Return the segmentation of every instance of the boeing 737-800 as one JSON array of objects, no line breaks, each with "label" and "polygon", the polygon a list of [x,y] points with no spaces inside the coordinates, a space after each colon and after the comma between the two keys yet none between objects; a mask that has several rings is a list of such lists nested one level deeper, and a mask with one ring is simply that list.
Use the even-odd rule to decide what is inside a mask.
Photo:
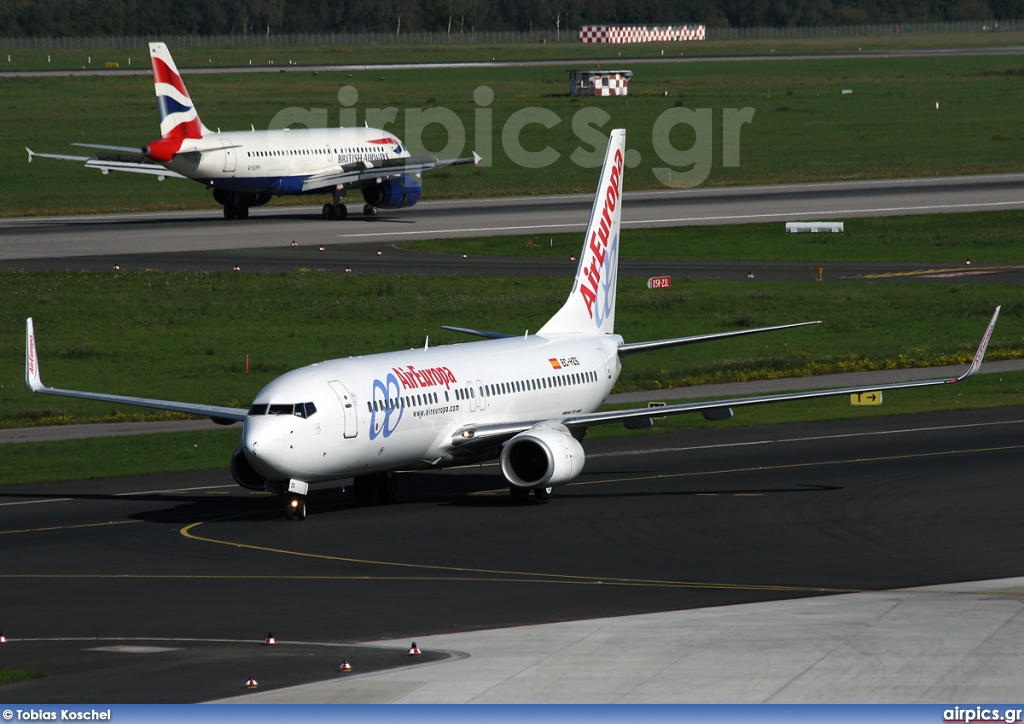
[{"label": "boeing 737-800", "polygon": [[814,324],[809,322],[628,344],[614,331],[622,201],[625,130],[613,130],[611,136],[572,288],[563,306],[536,333],[521,336],[450,327],[485,340],[327,361],[292,370],[267,384],[247,410],[51,388],[42,384],[32,319],[27,320],[26,382],[31,391],[201,415],[224,423],[243,422],[242,440],[231,457],[231,471],[238,485],[288,496],[288,517],[304,517],[309,484],[353,477],[356,499],[365,503],[375,494],[385,502],[395,495],[395,471],[448,467],[497,459],[513,495],[547,500],[553,486],[569,483],[582,472],[585,456],[580,442],[590,426],[619,422],[630,428],[649,427],[654,416],[699,412],[710,421],[730,418],[734,407],[959,382],[979,369],[998,314],[997,307],[971,364],[961,377],[864,387],[853,387],[612,411],[597,411],[615,384],[623,358],[633,353]]},{"label": "boeing 737-800", "polygon": [[266,204],[273,196],[331,193],[333,199],[322,208],[322,218],[339,220],[347,217],[347,208],[341,201],[349,190],[361,191],[364,201],[363,214],[376,215],[378,208],[395,209],[414,205],[421,195],[420,173],[441,167],[478,163],[482,159],[474,152],[470,158],[439,160],[432,156],[411,156],[399,139],[384,129],[355,128],[214,132],[203,125],[165,43],[149,43],[162,137],[140,148],[81,143],[71,144],[99,151],[96,156],[37,153],[27,148],[30,163],[35,157],[84,162],[85,166],[102,172],[119,171],[194,180],[213,190],[214,200],[223,205],[225,219],[247,218],[250,207]]}]

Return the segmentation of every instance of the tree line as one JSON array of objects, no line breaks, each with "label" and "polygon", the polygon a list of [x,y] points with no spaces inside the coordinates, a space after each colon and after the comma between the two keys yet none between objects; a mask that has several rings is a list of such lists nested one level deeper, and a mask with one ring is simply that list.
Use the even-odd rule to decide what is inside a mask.
[{"label": "tree line", "polygon": [[305,33],[328,32],[409,32],[422,31],[460,33],[475,31],[560,31],[573,33],[583,24],[653,25],[702,24],[712,27],[773,27],[850,25],[1024,18],[1024,0],[370,0],[169,0],[0,0],[0,37],[64,37]]}]

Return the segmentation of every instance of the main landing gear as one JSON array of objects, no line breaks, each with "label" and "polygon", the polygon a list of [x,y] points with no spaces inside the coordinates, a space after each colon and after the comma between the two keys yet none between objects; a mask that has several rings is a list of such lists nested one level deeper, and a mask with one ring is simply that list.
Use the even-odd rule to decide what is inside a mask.
[{"label": "main landing gear", "polygon": [[[527,489],[514,485],[509,485],[509,492],[514,502],[519,503],[526,503],[531,489]],[[541,502],[546,502],[550,500],[552,495],[553,489],[551,486],[532,488],[536,501]]]},{"label": "main landing gear", "polygon": [[323,205],[322,214],[322,218],[325,220],[344,220],[347,216],[347,207],[343,204],[337,204],[327,203]]},{"label": "main landing gear", "polygon": [[380,503],[389,504],[395,502],[397,495],[397,480],[394,472],[388,472],[368,475],[356,476],[353,481],[354,494],[357,504],[364,505],[371,503],[375,495]]},{"label": "main landing gear", "polygon": [[229,203],[224,206],[223,210],[224,218],[229,220],[238,219],[244,219],[248,218],[249,212],[249,207],[242,204]]},{"label": "main landing gear", "polygon": [[367,203],[363,208],[363,214],[366,216],[376,216],[378,212],[378,207],[372,205]]}]

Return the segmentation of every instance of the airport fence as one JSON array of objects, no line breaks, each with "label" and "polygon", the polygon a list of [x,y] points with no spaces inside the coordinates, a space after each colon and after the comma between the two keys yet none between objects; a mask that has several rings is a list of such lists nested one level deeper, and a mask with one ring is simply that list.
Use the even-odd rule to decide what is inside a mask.
[{"label": "airport fence", "polygon": [[[36,37],[0,38],[0,50],[7,52],[22,50],[40,50],[47,51],[80,50],[145,49],[150,41],[162,41],[174,48],[267,47],[370,45],[407,45],[546,43],[579,43],[578,28],[559,31],[511,31],[451,33],[441,32],[413,32],[397,34],[389,32],[150,36],[52,37]],[[759,28],[707,27],[706,36],[708,40],[761,39],[775,40],[852,37],[984,33],[993,33],[1024,30],[1024,20],[989,20],[948,22],[799,27]]]}]

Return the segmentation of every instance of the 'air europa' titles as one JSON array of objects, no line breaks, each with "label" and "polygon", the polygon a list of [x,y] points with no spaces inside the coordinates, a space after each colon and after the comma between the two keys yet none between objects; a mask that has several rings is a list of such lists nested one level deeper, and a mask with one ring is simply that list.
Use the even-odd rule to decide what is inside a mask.
[{"label": "'air europa' titles", "polygon": [[444,385],[449,390],[451,384],[457,384],[457,379],[448,367],[437,367],[418,370],[410,364],[404,370],[396,368],[391,368],[406,389],[412,389]]},{"label": "'air europa' titles", "polygon": [[604,266],[611,224],[611,214],[615,211],[620,195],[620,186],[623,163],[622,151],[617,148],[614,157],[614,164],[611,169],[608,186],[606,187],[599,227],[592,234],[587,248],[590,253],[589,264],[583,267],[587,282],[579,284],[579,290],[586,304],[591,320],[594,316],[594,305],[597,300],[601,271]]}]

